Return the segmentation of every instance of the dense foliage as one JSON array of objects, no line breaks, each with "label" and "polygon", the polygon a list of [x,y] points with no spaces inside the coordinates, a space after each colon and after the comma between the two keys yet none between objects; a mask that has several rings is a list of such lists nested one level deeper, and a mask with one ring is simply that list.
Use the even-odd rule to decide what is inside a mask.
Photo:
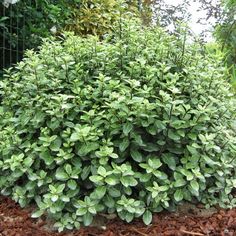
[{"label": "dense foliage", "polygon": [[65,25],[67,20],[71,15],[71,10],[70,5],[75,4],[76,0],[65,1],[63,0],[40,0],[34,1],[30,0],[18,1],[0,1],[0,71],[3,67],[7,67],[21,59],[25,49],[30,49],[35,48],[42,42],[41,38],[47,37],[51,35],[50,29],[53,27],[60,31]]},{"label": "dense foliage", "polygon": [[235,119],[236,104],[230,91],[230,86],[225,79],[225,69],[220,62],[220,54],[203,52],[197,43],[190,45],[183,40],[169,36],[161,29],[144,29],[136,24],[130,24],[125,21],[118,26],[117,34],[109,34],[102,43],[94,35],[84,39],[77,36],[67,35],[60,41],[54,39],[46,40],[38,53],[28,51],[24,60],[18,64],[15,71],[9,69],[1,86],[2,106],[0,112],[0,193],[9,195],[23,206],[36,202],[38,209],[32,216],[37,217],[46,212],[57,221],[56,226],[60,229],[77,227],[91,224],[94,216],[100,213],[117,213],[120,218],[129,222],[136,217],[142,217],[146,225],[152,221],[152,212],[158,212],[164,209],[173,209],[176,204],[184,200],[191,201],[195,199],[207,205],[219,203],[223,207],[234,206],[236,201],[230,193],[235,186],[235,162],[236,146],[235,131],[232,123]]},{"label": "dense foliage", "polygon": [[93,1],[85,0],[71,0],[67,1],[61,0],[39,0],[35,1],[29,0],[22,1],[10,0],[6,0],[2,2],[0,1],[0,70],[3,68],[15,63],[21,59],[25,49],[37,48],[41,43],[43,38],[50,36],[52,34],[60,35],[63,30],[72,31],[79,35],[95,34],[101,36],[111,31],[115,22],[121,18],[126,16],[131,17],[127,12],[138,14],[138,3],[136,0],[128,1],[122,0],[118,1],[114,0],[97,0]]},{"label": "dense foliage", "polygon": [[235,19],[236,13],[236,0],[218,0],[214,1],[202,0],[193,0],[200,2],[201,6],[200,8],[206,12],[206,17],[199,19],[200,23],[202,19],[204,21],[211,19],[213,19],[211,24],[214,29],[214,35],[217,42],[221,47],[221,50],[225,52],[225,57],[224,59],[229,68],[231,75],[232,79],[232,83],[236,89],[236,17]]},{"label": "dense foliage", "polygon": [[206,7],[203,9],[207,10],[207,18],[212,18],[214,17],[216,22],[214,26],[216,30],[215,29],[215,34],[216,38],[220,43],[222,46],[222,50],[226,49],[228,53],[228,63],[231,64],[236,64],[236,17],[235,19],[236,11],[236,1],[234,0],[219,0],[213,3],[214,2],[210,2],[208,3],[204,0],[200,0],[201,3],[202,1],[202,7]]},{"label": "dense foliage", "polygon": [[223,1],[222,2],[222,12],[221,17],[215,28],[215,35],[218,42],[221,46],[221,50],[225,52],[226,56],[225,55],[226,62],[228,66],[231,73],[231,81],[235,89],[236,89],[236,0],[225,0]]},{"label": "dense foliage", "polygon": [[96,0],[92,1],[85,0],[81,0],[79,5],[73,9],[73,13],[65,27],[65,29],[73,32],[78,35],[84,36],[92,34],[97,35],[101,37],[105,34],[112,31],[115,23],[121,20],[121,18],[128,17],[132,17],[131,12],[134,14],[138,12],[137,1],[135,0],[128,1],[122,0]]}]

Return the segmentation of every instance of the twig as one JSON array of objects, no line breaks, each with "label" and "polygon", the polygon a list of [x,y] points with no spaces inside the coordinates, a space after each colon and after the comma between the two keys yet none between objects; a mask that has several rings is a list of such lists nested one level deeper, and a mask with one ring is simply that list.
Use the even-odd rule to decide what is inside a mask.
[{"label": "twig", "polygon": [[193,235],[200,236],[204,236],[204,234],[195,232],[188,231],[184,230],[179,230],[183,233]]},{"label": "twig", "polygon": [[148,236],[148,234],[143,233],[138,230],[134,228],[132,228],[133,231],[140,234],[140,235],[144,236]]}]

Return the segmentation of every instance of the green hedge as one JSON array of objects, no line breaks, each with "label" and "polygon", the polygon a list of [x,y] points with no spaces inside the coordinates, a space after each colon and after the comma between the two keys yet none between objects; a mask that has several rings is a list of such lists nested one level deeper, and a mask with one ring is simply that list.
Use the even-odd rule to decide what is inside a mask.
[{"label": "green hedge", "polygon": [[0,193],[9,195],[22,206],[36,202],[38,210],[32,215],[37,218],[45,212],[57,221],[55,225],[61,230],[90,224],[94,216],[102,212],[117,213],[120,218],[129,222],[136,217],[142,217],[146,225],[152,221],[152,213],[167,209],[173,209],[178,202],[196,200],[209,206],[218,203],[223,207],[235,206],[235,199],[230,193],[236,185],[235,176],[235,162],[236,146],[235,131],[232,125],[235,115],[236,104],[225,78],[225,69],[220,62],[220,55],[203,52],[199,45],[192,44],[168,35],[161,29],[144,29],[137,24],[123,22],[117,34],[108,35],[102,43],[95,37],[82,38],[70,35],[59,41],[53,39],[45,41],[39,52],[28,51],[24,60],[17,65],[16,72],[10,69],[1,85],[1,94],[3,98],[0,123]]}]

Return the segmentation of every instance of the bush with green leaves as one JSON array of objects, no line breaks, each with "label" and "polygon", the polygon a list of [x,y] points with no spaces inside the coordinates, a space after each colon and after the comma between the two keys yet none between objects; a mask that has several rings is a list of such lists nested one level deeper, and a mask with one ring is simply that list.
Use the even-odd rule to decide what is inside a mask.
[{"label": "bush with green leaves", "polygon": [[118,32],[108,35],[102,43],[94,36],[83,38],[67,34],[62,40],[49,39],[45,41],[39,52],[28,51],[23,61],[18,64],[15,70],[9,69],[0,85],[3,100],[0,112],[0,185],[1,193],[10,196],[23,207],[29,204],[35,204],[37,208],[32,217],[38,217],[45,213],[56,220],[55,226],[61,230],[91,224],[93,217],[102,213],[116,213],[123,220],[129,222],[140,216],[147,225],[152,222],[152,213],[166,209],[171,210],[182,201],[198,201],[208,205],[219,204],[223,207],[235,206],[236,201],[231,193],[236,185],[235,166],[236,144],[234,124],[236,105],[231,89],[225,78],[226,69],[221,65],[220,54],[215,55],[203,50],[200,46],[169,35],[159,28],[144,28],[136,24],[124,22],[120,26]]},{"label": "bush with green leaves", "polygon": [[65,25],[68,19],[72,18],[72,5],[79,3],[79,0],[71,0],[67,1],[61,0],[39,0],[35,1],[29,0],[0,0],[0,77],[3,72],[2,70],[9,67],[22,59],[25,49],[36,49],[42,42],[41,38],[44,38],[49,36],[56,31],[60,31]]},{"label": "bush with green leaves", "polygon": [[[137,11],[135,10],[138,8],[136,0],[129,1],[129,3],[123,0],[115,1],[117,0],[66,0],[36,0],[38,1],[26,0],[22,1],[18,0],[0,0],[0,70],[1,70],[5,67],[9,67],[22,59],[25,49],[36,49],[42,42],[42,38],[50,37],[52,35],[60,35],[64,30],[73,32],[81,36],[85,36],[88,34],[95,34],[101,37],[108,32],[112,31],[114,23],[120,20],[121,17],[131,17],[130,14],[135,15]],[[4,71],[0,71],[1,75]]]}]

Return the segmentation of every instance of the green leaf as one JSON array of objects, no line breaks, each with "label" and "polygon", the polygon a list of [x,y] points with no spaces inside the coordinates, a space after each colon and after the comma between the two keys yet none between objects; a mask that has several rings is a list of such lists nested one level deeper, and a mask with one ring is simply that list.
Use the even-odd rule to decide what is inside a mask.
[{"label": "green leaf", "polygon": [[165,124],[162,122],[164,121],[158,120],[155,121],[155,126],[160,130],[162,130],[166,128]]},{"label": "green leaf", "polygon": [[193,155],[199,155],[199,154],[196,148],[192,146],[188,145],[187,144],[187,148],[189,152]]},{"label": "green leaf", "polygon": [[98,175],[93,175],[95,176],[90,176],[89,178],[92,182],[97,183],[103,180],[103,177]]},{"label": "green leaf", "polygon": [[59,180],[64,181],[69,179],[69,177],[67,173],[65,172],[63,168],[58,168],[56,171],[56,172],[55,176],[57,180]]},{"label": "green leaf", "polygon": [[152,177],[150,174],[142,174],[139,176],[139,180],[144,183],[149,181]]},{"label": "green leaf", "polygon": [[127,124],[126,122],[123,126],[123,132],[125,135],[126,137],[128,135],[133,128],[133,124],[129,122]]},{"label": "green leaf", "polygon": [[152,213],[148,210],[146,210],[142,217],[143,221],[146,225],[149,225],[152,221]]},{"label": "green leaf", "polygon": [[210,166],[220,165],[220,164],[212,160],[212,159],[205,155],[202,155],[202,157],[205,161],[207,165],[208,164]]},{"label": "green leaf", "polygon": [[120,197],[121,195],[121,191],[118,189],[114,187],[110,187],[112,188],[108,188],[109,195],[114,198]]},{"label": "green leaf", "polygon": [[84,143],[80,146],[78,148],[77,154],[80,156],[85,156],[89,153],[98,149],[99,148],[99,144],[94,142],[90,142],[88,143]]},{"label": "green leaf", "polygon": [[120,158],[119,157],[116,153],[112,153],[108,155],[114,159]]},{"label": "green leaf", "polygon": [[88,136],[89,132],[90,133],[91,128],[92,127],[86,126],[80,129],[81,135],[85,137]]},{"label": "green leaf", "polygon": [[60,200],[64,202],[70,202],[70,198],[68,196],[64,195],[60,197]]},{"label": "green leaf", "polygon": [[81,229],[80,228],[80,222],[76,221],[75,223],[74,221],[74,225],[77,230]]},{"label": "green leaf", "polygon": [[104,186],[101,186],[97,187],[95,191],[96,197],[98,199],[99,199],[103,198],[106,193],[106,187]]},{"label": "green leaf", "polygon": [[174,187],[177,187],[175,188],[180,187],[181,187],[185,185],[186,185],[187,182],[182,178],[177,179],[174,183]]},{"label": "green leaf", "polygon": [[107,172],[105,168],[101,166],[100,165],[97,171],[98,174],[104,177],[107,175]]},{"label": "green leaf", "polygon": [[43,159],[46,165],[51,165],[54,161],[54,160],[49,151],[45,151],[41,153],[39,154],[41,155],[39,155],[41,159]]},{"label": "green leaf", "polygon": [[76,212],[76,215],[81,216],[85,215],[87,212],[88,211],[87,208],[83,207],[79,207]]},{"label": "green leaf", "polygon": [[27,156],[29,157],[25,158],[23,162],[26,167],[29,168],[30,168],[34,161],[32,158],[33,157]]},{"label": "green leaf", "polygon": [[113,198],[111,196],[107,195],[106,195],[104,199],[104,204],[109,208],[113,208],[115,206],[115,202]]},{"label": "green leaf", "polygon": [[156,177],[162,180],[164,180],[168,178],[168,177],[165,173],[158,170],[154,170],[153,173]]},{"label": "green leaf", "polygon": [[87,212],[84,216],[83,214],[83,222],[85,226],[89,226],[92,222],[93,221],[93,217],[91,213]]},{"label": "green leaf", "polygon": [[152,152],[157,152],[159,149],[159,145],[156,145],[158,144],[147,142],[149,143],[144,143],[147,145],[141,149],[145,150],[143,151]]},{"label": "green leaf", "polygon": [[76,132],[72,134],[70,138],[70,141],[75,142],[79,140],[80,139],[80,135]]},{"label": "green leaf", "polygon": [[176,168],[176,161],[173,155],[172,154],[168,155],[170,154],[163,154],[162,157],[163,162],[168,165],[169,168],[174,171]]},{"label": "green leaf", "polygon": [[168,135],[169,138],[175,141],[176,141],[180,140],[180,136],[177,134],[178,133],[171,130],[169,130]]},{"label": "green leaf", "polygon": [[191,139],[195,141],[197,140],[197,134],[195,133],[188,133],[187,136]]},{"label": "green leaf", "polygon": [[154,169],[158,169],[162,164],[159,158],[157,157],[153,157],[155,158],[149,158],[148,161],[149,166],[153,168]]},{"label": "green leaf", "polygon": [[132,186],[136,186],[138,183],[136,179],[134,177],[130,176],[122,176],[120,179],[120,180],[123,186],[124,185],[125,187]]},{"label": "green leaf", "polygon": [[142,147],[146,145],[143,143],[142,136],[133,132],[132,131],[132,136],[134,140],[131,142],[133,142],[139,146]]},{"label": "green leaf", "polygon": [[63,192],[63,191],[65,188],[65,184],[60,184],[57,188],[57,193],[59,193]]},{"label": "green leaf", "polygon": [[130,153],[132,158],[137,162],[142,162],[142,154],[136,149],[131,149],[131,153]]},{"label": "green leaf", "polygon": [[195,180],[191,180],[190,183],[191,186],[194,191],[198,192],[199,190],[199,185],[197,181]]},{"label": "green leaf", "polygon": [[[53,119],[48,121],[47,122],[47,126],[54,131],[54,130],[58,128],[60,124],[60,121],[55,119]],[[39,113],[38,116],[39,119],[38,120],[43,118],[44,114],[40,113],[42,114]]]},{"label": "green leaf", "polygon": [[139,166],[146,170],[149,170],[150,168],[150,166],[148,164],[142,163],[140,164],[139,165]]},{"label": "green leaf", "polygon": [[155,125],[150,125],[152,126],[149,126],[146,128],[149,134],[150,133],[152,135],[156,135],[158,130],[157,129]]},{"label": "green leaf", "polygon": [[72,173],[72,166],[70,164],[66,164],[64,168],[65,168],[66,173],[69,175]]},{"label": "green leaf", "polygon": [[38,218],[44,214],[44,210],[37,210],[39,211],[35,211],[31,216],[33,218]]},{"label": "green leaf", "polygon": [[182,189],[177,189],[174,194],[174,199],[178,202],[182,200],[183,200],[184,195]]},{"label": "green leaf", "polygon": [[180,172],[184,175],[185,175],[188,181],[192,180],[194,177],[191,171],[185,169],[181,169]]},{"label": "green leaf", "polygon": [[109,185],[113,186],[117,184],[118,183],[118,179],[113,175],[111,175],[105,178],[105,182]]},{"label": "green leaf", "polygon": [[51,201],[54,202],[56,202],[58,200],[59,196],[57,195],[52,195],[51,197]]},{"label": "green leaf", "polygon": [[85,166],[82,171],[81,175],[80,175],[82,180],[88,179],[87,178],[89,175],[91,170],[91,166]]},{"label": "green leaf", "polygon": [[62,144],[62,140],[58,137],[50,144],[50,149],[53,151],[59,151]]},{"label": "green leaf", "polygon": [[97,213],[96,210],[97,209],[93,206],[88,208],[88,212],[94,215]]},{"label": "green leaf", "polygon": [[124,138],[120,144],[119,143],[119,148],[121,152],[124,152],[127,148],[129,146],[129,142],[128,138]]},{"label": "green leaf", "polygon": [[126,212],[125,217],[126,222],[130,223],[134,218],[134,214],[132,213]]},{"label": "green leaf", "polygon": [[69,180],[67,183],[68,187],[73,190],[75,190],[77,188],[77,184],[75,180]]}]

